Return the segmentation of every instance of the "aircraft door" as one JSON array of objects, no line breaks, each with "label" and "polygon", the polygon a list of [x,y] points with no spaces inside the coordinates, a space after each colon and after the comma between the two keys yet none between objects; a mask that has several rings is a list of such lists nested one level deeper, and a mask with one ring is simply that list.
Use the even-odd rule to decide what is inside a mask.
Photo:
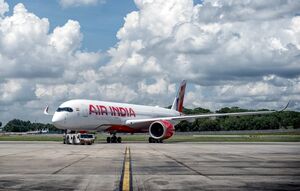
[{"label": "aircraft door", "polygon": [[82,108],[81,111],[81,115],[84,117],[88,117],[88,107],[84,105],[82,105],[81,108]]}]

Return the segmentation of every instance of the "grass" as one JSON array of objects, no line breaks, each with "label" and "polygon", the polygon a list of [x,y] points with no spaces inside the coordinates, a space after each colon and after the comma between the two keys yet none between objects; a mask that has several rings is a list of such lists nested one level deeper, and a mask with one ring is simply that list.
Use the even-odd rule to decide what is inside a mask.
[{"label": "grass", "polygon": [[62,141],[63,139],[61,134],[61,136],[57,136],[47,135],[48,136],[40,135],[0,135],[0,141]]},{"label": "grass", "polygon": [[230,136],[225,136],[227,135],[221,136],[209,136],[211,135],[205,136],[190,136],[181,135],[177,136],[174,136],[174,138],[166,141],[167,142],[300,142],[300,135],[252,135],[234,136],[236,137]]},{"label": "grass", "polygon": [[[300,133],[275,133],[267,134],[254,134],[232,135],[175,135],[171,138],[164,141],[169,143],[174,142],[300,142]],[[57,141],[62,142],[62,135],[0,135],[0,141]],[[121,135],[123,141],[128,142],[148,142],[148,134],[136,134],[134,135]],[[97,138],[96,142],[105,142],[107,135],[105,134],[97,134]]]}]

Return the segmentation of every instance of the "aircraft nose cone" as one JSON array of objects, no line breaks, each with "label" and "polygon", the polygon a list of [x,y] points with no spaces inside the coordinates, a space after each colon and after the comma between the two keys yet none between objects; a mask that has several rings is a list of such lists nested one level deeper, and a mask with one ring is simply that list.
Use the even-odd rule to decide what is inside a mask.
[{"label": "aircraft nose cone", "polygon": [[63,126],[64,120],[64,116],[60,114],[56,113],[53,115],[52,121],[53,125],[58,128],[62,128]]}]

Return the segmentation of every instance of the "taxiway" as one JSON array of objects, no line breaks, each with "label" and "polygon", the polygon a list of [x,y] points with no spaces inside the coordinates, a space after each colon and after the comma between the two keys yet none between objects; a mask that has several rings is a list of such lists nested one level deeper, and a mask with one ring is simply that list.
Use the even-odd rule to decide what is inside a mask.
[{"label": "taxiway", "polygon": [[[131,167],[129,172],[132,178],[130,183],[133,190],[261,190],[300,190],[300,143],[183,143],[161,144],[137,143],[107,144],[95,144],[90,146],[72,145],[66,145],[56,142],[0,142],[0,190],[119,190],[124,169],[125,153],[130,154],[126,160],[130,160]],[[130,153],[125,151],[126,147],[130,149]]]}]

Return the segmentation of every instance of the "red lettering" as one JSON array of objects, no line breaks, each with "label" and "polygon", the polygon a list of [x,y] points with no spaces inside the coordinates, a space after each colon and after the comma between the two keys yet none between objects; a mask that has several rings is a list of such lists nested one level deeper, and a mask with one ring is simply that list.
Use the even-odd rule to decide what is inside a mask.
[{"label": "red lettering", "polygon": [[111,116],[134,117],[136,117],[136,115],[135,111],[131,108],[120,107],[108,106],[100,105],[96,105],[96,107],[92,105],[90,105],[90,114],[93,113],[95,113],[97,115],[109,115],[109,112]]},{"label": "red lettering", "polygon": [[131,108],[129,108],[129,112],[130,118],[132,116],[136,117],[136,115],[133,109]]},{"label": "red lettering", "polygon": [[90,114],[95,113],[97,116],[97,110],[94,106],[90,104],[89,107],[89,114],[92,115]]},{"label": "red lettering", "polygon": [[126,114],[126,116],[129,116],[129,113],[127,108],[125,108]]},{"label": "red lettering", "polygon": [[113,112],[112,113],[113,116],[116,116],[118,114],[119,117],[120,115],[120,113],[118,108],[116,107],[112,107],[114,106],[111,107]]},{"label": "red lettering", "polygon": [[111,114],[113,117],[113,112],[111,106],[108,106]]},{"label": "red lettering", "polygon": [[97,114],[98,115],[102,114],[100,113],[100,109],[99,105],[96,105],[97,109],[98,109]]},{"label": "red lettering", "polygon": [[105,112],[106,116],[107,114],[108,116],[107,109],[105,106],[101,105],[100,106],[101,115],[103,115]]},{"label": "red lettering", "polygon": [[126,116],[126,111],[123,107],[119,107],[120,115],[120,116],[124,116],[122,117]]}]

